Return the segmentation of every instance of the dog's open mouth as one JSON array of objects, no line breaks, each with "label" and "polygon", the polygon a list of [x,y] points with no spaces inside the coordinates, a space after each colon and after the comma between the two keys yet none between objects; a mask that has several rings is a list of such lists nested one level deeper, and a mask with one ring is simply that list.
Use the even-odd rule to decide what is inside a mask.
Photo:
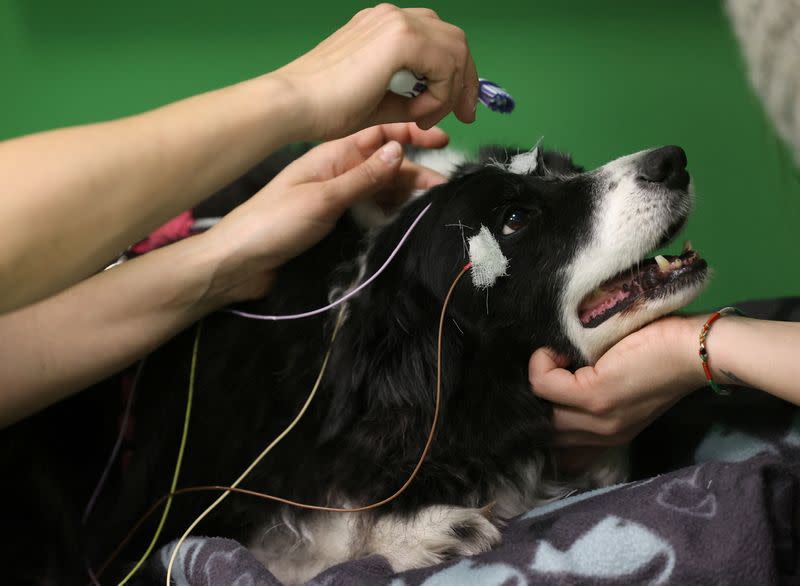
[{"label": "dog's open mouth", "polygon": [[583,299],[578,308],[578,313],[581,324],[586,328],[595,328],[613,316],[644,300],[670,296],[682,289],[696,284],[704,278],[708,263],[686,242],[682,252],[679,256],[668,255],[646,258],[630,268],[608,279]]}]

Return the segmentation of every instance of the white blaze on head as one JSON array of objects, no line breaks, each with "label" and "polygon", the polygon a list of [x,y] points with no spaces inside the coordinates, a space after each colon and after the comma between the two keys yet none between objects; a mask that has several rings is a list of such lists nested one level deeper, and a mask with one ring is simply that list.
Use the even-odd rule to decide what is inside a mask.
[{"label": "white blaze on head", "polygon": [[486,289],[493,286],[498,277],[507,275],[509,261],[503,254],[497,241],[486,226],[482,225],[479,233],[468,240],[469,248],[469,256],[472,263],[471,275],[473,283],[477,289]]}]

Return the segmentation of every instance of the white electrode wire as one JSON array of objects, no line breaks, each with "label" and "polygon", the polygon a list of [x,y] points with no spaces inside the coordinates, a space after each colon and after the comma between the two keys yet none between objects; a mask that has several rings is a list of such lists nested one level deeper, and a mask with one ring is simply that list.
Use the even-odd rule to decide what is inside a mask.
[{"label": "white electrode wire", "polygon": [[224,310],[232,314],[251,319],[270,321],[277,321],[299,319],[309,317],[323,313],[346,301],[355,295],[371,283],[386,269],[408,238],[413,230],[431,206],[430,202],[420,213],[407,230],[395,248],[379,269],[368,279],[360,285],[337,300],[323,307],[303,313],[284,315],[264,315],[229,309]]}]

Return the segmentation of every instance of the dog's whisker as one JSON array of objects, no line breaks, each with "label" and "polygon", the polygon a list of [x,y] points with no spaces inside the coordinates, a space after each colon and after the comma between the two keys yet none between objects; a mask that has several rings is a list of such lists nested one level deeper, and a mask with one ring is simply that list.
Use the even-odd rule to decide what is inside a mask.
[{"label": "dog's whisker", "polygon": [[464,224],[459,220],[454,224],[445,224],[444,227],[456,227],[460,228],[461,235],[464,251],[464,259],[469,257],[468,247],[464,232],[464,227],[474,231],[474,228]]}]

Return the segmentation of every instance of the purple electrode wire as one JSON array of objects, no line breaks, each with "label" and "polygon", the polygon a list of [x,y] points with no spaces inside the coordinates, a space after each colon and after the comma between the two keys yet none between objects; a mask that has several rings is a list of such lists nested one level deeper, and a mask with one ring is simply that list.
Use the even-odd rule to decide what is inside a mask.
[{"label": "purple electrode wire", "polygon": [[[135,372],[130,391],[127,398],[123,416],[117,438],[105,467],[91,496],[84,510],[81,523],[85,526],[91,513],[102,490],[122,444],[125,433],[127,429],[134,399],[145,361],[143,358],[139,363]],[[100,586],[99,581],[92,570],[91,565],[87,558],[86,563],[86,567],[90,580],[94,586]]]},{"label": "purple electrode wire", "polygon": [[110,456],[94,490],[85,508],[81,521],[85,526],[102,489],[107,479],[107,477],[117,456],[127,429],[133,402],[145,361],[143,358],[139,363],[135,372],[130,391],[127,398],[123,416],[116,442],[113,447]]},{"label": "purple electrode wire", "polygon": [[430,202],[420,213],[407,230],[395,248],[383,264],[372,276],[357,287],[337,300],[323,307],[303,313],[287,315],[263,315],[250,313],[242,311],[229,309],[224,311],[246,318],[270,321],[277,321],[299,319],[309,317],[323,313],[333,308],[351,298],[377,278],[387,267],[399,251],[413,230],[425,214],[430,208],[432,204]]}]

